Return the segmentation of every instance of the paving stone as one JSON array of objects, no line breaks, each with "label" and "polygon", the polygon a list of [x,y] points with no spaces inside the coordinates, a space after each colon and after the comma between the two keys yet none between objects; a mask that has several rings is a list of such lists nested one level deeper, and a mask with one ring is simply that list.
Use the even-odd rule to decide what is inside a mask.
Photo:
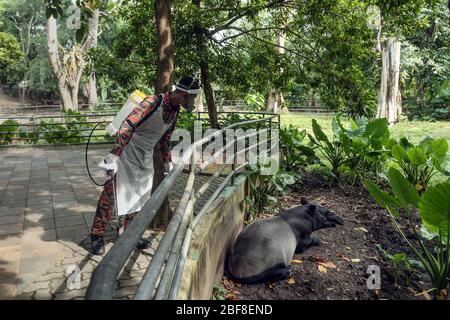
[{"label": "paving stone", "polygon": [[120,287],[129,287],[138,286],[140,283],[142,279],[142,277],[135,277],[125,280],[119,280],[119,283]]},{"label": "paving stone", "polygon": [[0,206],[0,218],[1,216],[12,215],[19,215],[24,214],[26,210],[26,206]]},{"label": "paving stone", "polygon": [[56,226],[57,228],[73,226],[80,225],[85,225],[85,222],[83,216],[79,215],[72,215],[74,216],[70,216],[56,217],[55,220]]},{"label": "paving stone", "polygon": [[19,214],[21,215],[14,215],[4,216],[0,216],[0,225],[4,225],[19,224],[24,222],[24,214]]},{"label": "paving stone", "polygon": [[35,290],[45,289],[49,289],[50,287],[50,281],[43,281],[41,282],[36,282],[31,285],[27,287],[23,290],[23,293],[29,293],[37,291]]},{"label": "paving stone", "polygon": [[[27,202],[27,199],[13,199],[9,198],[5,195],[3,198],[2,202],[0,204],[3,207],[25,207]],[[26,194],[26,191],[25,192]]]},{"label": "paving stone", "polygon": [[86,257],[82,256],[74,256],[76,257],[65,258],[63,259],[62,264],[65,265],[75,264],[79,265],[82,261],[86,259]]},{"label": "paving stone", "polygon": [[77,298],[84,298],[86,293],[86,289],[81,289],[79,290],[72,290],[62,293],[56,293],[54,299],[57,300],[71,300]]},{"label": "paving stone", "polygon": [[81,275],[81,279],[84,280],[90,280],[92,276],[92,272],[83,272]]},{"label": "paving stone", "polygon": [[25,221],[24,230],[26,231],[37,230],[41,230],[54,229],[55,227],[55,221],[53,218],[49,219],[47,219],[31,220],[27,218]]},{"label": "paving stone", "polygon": [[0,226],[0,236],[7,235],[17,234],[22,232],[24,223],[20,223],[16,224],[4,225]]},{"label": "paving stone", "polygon": [[78,202],[76,201],[66,201],[68,202],[57,203],[53,202],[53,207],[55,211],[61,209],[69,209],[73,210],[78,204]]},{"label": "paving stone", "polygon": [[49,254],[35,257],[26,258],[22,258],[20,264],[20,272],[19,270],[20,275],[36,274],[38,275],[45,274],[50,267],[54,264],[56,257],[56,253]]},{"label": "paving stone", "polygon": [[78,238],[81,236],[86,236],[88,235],[88,231],[85,225],[81,225],[79,226],[75,226],[67,227],[57,228],[57,235],[58,239],[67,239]]},{"label": "paving stone", "polygon": [[52,198],[50,196],[32,195],[28,195],[28,199],[27,204],[28,207],[37,206],[51,206],[52,202]]},{"label": "paving stone", "polygon": [[34,292],[31,293],[21,294],[20,294],[15,297],[14,296],[14,300],[32,300],[33,296],[34,296]]},{"label": "paving stone", "polygon": [[38,300],[49,300],[53,299],[53,296],[49,289],[39,289],[41,290],[36,290],[34,295],[33,298],[33,299]]},{"label": "paving stone", "polygon": [[0,248],[9,247],[22,244],[22,240],[23,234],[21,233],[17,234],[0,236]]},{"label": "paving stone", "polygon": [[64,278],[65,276],[65,272],[54,272],[56,273],[51,273],[40,276],[36,281],[48,281],[56,279]]},{"label": "paving stone", "polygon": [[137,289],[137,286],[133,286],[135,287],[127,287],[121,288],[117,290],[114,292],[114,296],[115,298],[119,298],[126,297],[131,295],[135,296],[134,295]]},{"label": "paving stone", "polygon": [[58,292],[64,292],[68,291],[66,284],[66,278],[61,278],[59,279],[55,279],[50,281],[50,284],[51,290],[53,293]]}]

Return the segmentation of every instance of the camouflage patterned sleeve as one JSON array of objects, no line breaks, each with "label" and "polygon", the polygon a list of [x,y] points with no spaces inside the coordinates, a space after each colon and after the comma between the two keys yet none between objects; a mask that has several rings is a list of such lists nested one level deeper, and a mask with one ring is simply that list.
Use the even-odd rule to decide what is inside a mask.
[{"label": "camouflage patterned sleeve", "polygon": [[134,109],[122,124],[117,134],[117,141],[112,149],[111,153],[117,156],[121,156],[124,147],[130,140],[135,130],[142,120],[146,118],[156,107],[156,100],[154,96],[150,96],[140,103],[140,105]]}]

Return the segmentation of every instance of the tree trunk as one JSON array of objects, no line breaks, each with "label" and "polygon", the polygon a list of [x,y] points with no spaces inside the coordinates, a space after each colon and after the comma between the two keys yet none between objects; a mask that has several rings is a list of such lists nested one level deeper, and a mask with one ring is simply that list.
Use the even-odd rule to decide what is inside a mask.
[{"label": "tree trunk", "polygon": [[[98,40],[99,13],[99,9],[94,9],[93,17],[89,19],[89,35],[90,39],[89,48],[94,48],[97,46]],[[93,105],[97,103],[98,98],[97,94],[96,81],[96,77],[94,73],[92,73],[89,78],[88,85],[88,104]]]},{"label": "tree trunk", "polygon": [[64,53],[63,62],[60,60],[57,36],[57,30],[56,19],[51,15],[47,20],[47,47],[49,60],[52,71],[58,83],[58,89],[61,99],[61,107],[65,109],[78,111],[78,94],[79,84],[84,66],[83,53],[83,49],[74,44],[71,51]]},{"label": "tree trunk", "polygon": [[200,63],[201,73],[201,79],[205,96],[206,103],[207,105],[211,128],[219,129],[219,127],[217,111],[214,100],[214,95],[212,87],[209,76],[209,67],[207,61],[203,61]]},{"label": "tree trunk", "polygon": [[[214,94],[210,79],[209,72],[209,66],[207,58],[207,48],[205,44],[205,37],[202,31],[201,20],[196,20],[195,25],[196,42],[197,50],[201,57],[200,61],[201,79],[209,116],[211,128],[219,129],[219,124],[218,119],[217,110],[214,99]],[[200,8],[200,4],[201,0],[192,0],[193,4]]]},{"label": "tree trunk", "polygon": [[170,90],[172,82],[172,76],[174,68],[174,54],[171,27],[171,0],[155,0],[155,7],[157,42],[158,61],[157,72],[157,81],[155,89],[157,94],[163,92]]},{"label": "tree trunk", "polygon": [[399,81],[400,75],[400,43],[394,39],[386,39],[382,45],[382,60],[381,81],[378,99],[378,103],[377,118],[388,118],[390,125],[392,125],[398,122],[401,111],[401,97]]},{"label": "tree trunk", "polygon": [[[155,11],[157,47],[158,56],[157,77],[157,82],[155,86],[155,93],[158,94],[170,90],[172,81],[172,76],[174,68],[174,55],[171,28],[171,0],[155,0]],[[160,150],[156,145],[153,156],[154,168],[153,186],[152,191],[156,190],[156,189],[164,178],[164,166]],[[152,224],[152,228],[158,228],[167,225],[173,213],[170,207],[168,199],[166,197]]]},{"label": "tree trunk", "polygon": [[[269,92],[268,102],[267,103],[266,110],[267,112],[278,113],[281,111],[282,104],[284,103],[284,100],[282,92],[277,88],[272,87]],[[284,49],[286,37],[285,33],[282,31],[280,31],[277,36],[277,54],[282,55],[285,53],[285,49]],[[280,69],[280,74],[284,73],[282,68],[280,68]]]}]

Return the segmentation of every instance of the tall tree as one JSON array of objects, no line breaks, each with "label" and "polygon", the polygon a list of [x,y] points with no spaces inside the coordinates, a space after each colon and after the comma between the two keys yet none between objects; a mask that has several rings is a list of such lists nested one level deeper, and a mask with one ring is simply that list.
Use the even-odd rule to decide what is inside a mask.
[{"label": "tall tree", "polygon": [[[20,43],[23,54],[23,69],[28,70],[30,66],[30,61],[35,50],[35,43],[34,38],[38,27],[39,27],[42,20],[42,5],[41,1],[31,0],[33,1],[25,0],[15,0],[13,1],[9,0],[4,3],[2,15],[6,18],[7,26],[10,32],[16,35]],[[22,103],[24,103],[28,84],[28,72],[23,72],[21,99]]]},{"label": "tall tree", "polygon": [[[165,92],[171,89],[174,66],[174,56],[171,25],[171,0],[155,0],[155,16],[156,28],[157,50],[158,55],[157,62],[157,80],[155,86],[155,93],[157,94]],[[157,188],[164,178],[164,166],[160,149],[156,147],[153,155],[154,169],[154,178],[153,191]],[[170,218],[171,211],[168,199],[166,197],[153,223],[154,228],[167,224]]]},{"label": "tall tree", "polygon": [[[197,18],[194,24],[194,28],[196,39],[196,43],[198,54],[200,55],[200,59],[199,63],[201,75],[201,79],[209,116],[211,128],[219,128],[219,126],[217,114],[217,110],[214,99],[214,94],[213,89],[211,84],[209,67],[208,58],[208,50],[205,41],[205,36],[203,27],[201,21],[201,14],[196,15]],[[192,2],[200,11],[201,5],[201,0],[192,0]]]},{"label": "tall tree", "polygon": [[84,37],[81,32],[77,32],[77,37],[72,46],[67,49],[60,45],[58,40],[57,23],[56,18],[62,15],[62,5],[60,1],[56,0],[46,0],[47,8],[46,7],[47,25],[47,46],[49,59],[52,70],[57,81],[63,109],[78,110],[79,106],[78,101],[78,96],[81,77],[86,64],[85,56],[88,49],[91,49],[96,42],[99,14],[99,9],[100,1],[96,0],[84,1],[80,2],[82,7],[90,12],[89,22],[88,25],[96,30],[89,30]]}]

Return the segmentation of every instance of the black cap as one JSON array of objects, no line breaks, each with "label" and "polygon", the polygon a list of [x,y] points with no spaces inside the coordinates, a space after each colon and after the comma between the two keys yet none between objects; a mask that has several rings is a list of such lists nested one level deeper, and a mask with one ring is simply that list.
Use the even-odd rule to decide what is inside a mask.
[{"label": "black cap", "polygon": [[200,82],[197,78],[189,76],[184,76],[186,77],[181,78],[177,85],[178,86],[182,88],[187,90],[198,89],[200,88]]}]

